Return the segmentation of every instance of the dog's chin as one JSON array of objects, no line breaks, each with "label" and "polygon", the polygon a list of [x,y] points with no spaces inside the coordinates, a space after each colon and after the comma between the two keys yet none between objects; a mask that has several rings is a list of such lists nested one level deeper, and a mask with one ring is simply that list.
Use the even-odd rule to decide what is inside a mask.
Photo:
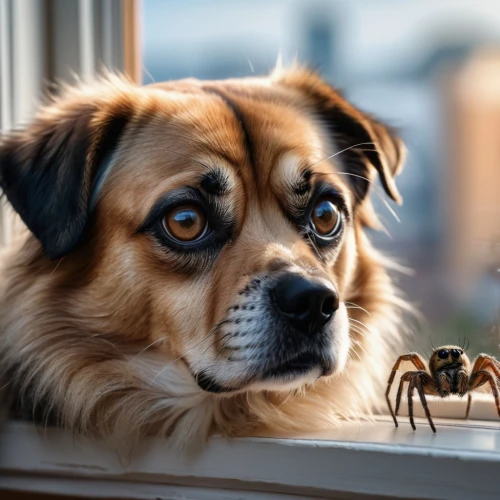
[{"label": "dog's chin", "polygon": [[234,393],[246,391],[286,391],[296,389],[313,383],[321,377],[331,375],[334,371],[334,365],[332,360],[326,357],[320,357],[312,353],[306,352],[293,357],[288,361],[268,367],[260,373],[247,378],[244,382],[240,382],[236,384],[221,384],[215,379],[202,372],[196,375],[195,378],[200,388],[208,392],[221,394]]},{"label": "dog's chin", "polygon": [[303,373],[298,372],[284,373],[269,376],[268,378],[258,381],[250,383],[245,389],[249,391],[287,391],[301,388],[302,387],[313,383],[323,376],[321,367],[316,367],[308,370]]}]

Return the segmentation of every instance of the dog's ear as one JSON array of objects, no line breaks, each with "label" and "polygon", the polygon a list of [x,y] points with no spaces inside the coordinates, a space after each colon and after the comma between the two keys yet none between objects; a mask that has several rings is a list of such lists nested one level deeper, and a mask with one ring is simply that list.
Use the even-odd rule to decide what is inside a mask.
[{"label": "dog's ear", "polygon": [[400,204],[402,200],[395,183],[395,178],[402,169],[406,154],[406,149],[400,138],[388,127],[367,114],[362,112],[347,101],[342,95],[313,72],[303,69],[277,70],[272,77],[274,81],[300,93],[329,131],[339,152],[338,160],[344,167],[358,200],[364,199],[377,171],[383,187],[391,199]]},{"label": "dog's ear", "polygon": [[83,93],[58,100],[42,110],[32,123],[22,130],[12,132],[0,138],[0,186],[8,200],[26,225],[41,243],[46,254],[53,259],[63,256],[76,246],[82,235],[87,221],[89,201],[96,171],[116,147],[130,116],[130,109],[122,102],[118,105],[111,99],[100,99]]}]

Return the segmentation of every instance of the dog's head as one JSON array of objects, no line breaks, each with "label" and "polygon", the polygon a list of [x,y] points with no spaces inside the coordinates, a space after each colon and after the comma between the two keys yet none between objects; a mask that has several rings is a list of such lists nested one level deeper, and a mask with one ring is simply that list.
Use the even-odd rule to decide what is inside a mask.
[{"label": "dog's head", "polygon": [[33,285],[50,289],[46,296],[57,297],[57,308],[68,323],[86,327],[90,333],[114,339],[115,345],[137,345],[136,353],[148,345],[168,359],[183,359],[200,387],[207,391],[225,393],[251,389],[279,389],[299,386],[343,370],[350,346],[346,298],[356,286],[359,241],[370,216],[367,193],[377,174],[389,198],[401,201],[393,180],[403,164],[403,146],[388,128],[349,104],[340,94],[309,71],[275,72],[271,77],[217,82],[182,81],[139,88],[121,81],[70,92],[43,110],[35,122],[23,131],[5,136],[0,145],[0,186],[35,238],[38,269]]}]

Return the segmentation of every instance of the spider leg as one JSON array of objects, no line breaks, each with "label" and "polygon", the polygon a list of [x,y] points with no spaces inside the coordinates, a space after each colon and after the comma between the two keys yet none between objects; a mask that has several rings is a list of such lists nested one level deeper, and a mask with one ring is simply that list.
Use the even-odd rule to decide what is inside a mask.
[{"label": "spider leg", "polygon": [[[471,372],[471,377],[468,385],[470,391],[481,386],[489,380],[491,386],[491,378],[477,375],[483,371],[493,372],[497,381],[500,379],[500,362],[495,358],[486,354],[479,354],[475,360]],[[468,418],[471,405],[472,396],[469,392],[466,414],[466,418]],[[492,392],[494,396],[494,390],[492,385]],[[498,386],[496,382],[495,385],[498,391]],[[498,404],[497,409],[498,411]]]},{"label": "spider leg", "polygon": [[397,393],[396,400],[395,415],[397,416],[399,411],[404,385],[404,383],[409,381],[413,375],[420,374],[426,374],[426,372],[422,371],[409,371],[407,372],[406,372],[401,376],[399,385]]},{"label": "spider leg", "polygon": [[468,395],[468,399],[466,413],[465,419],[468,419],[470,411],[471,406],[472,396],[470,392]]},{"label": "spider leg", "polygon": [[494,396],[496,406],[499,417],[500,417],[500,398],[499,389],[496,378],[490,371],[486,370],[480,370],[475,373],[471,376],[470,389],[471,390],[475,389],[487,382],[489,382],[493,396]]},{"label": "spider leg", "polygon": [[479,354],[474,362],[474,364],[471,373],[472,374],[488,368],[494,373],[496,377],[500,378],[500,362],[495,358],[486,354]]},{"label": "spider leg", "polygon": [[402,395],[404,383],[404,382],[408,380],[402,376],[400,379],[400,381],[398,389],[396,398],[395,415],[397,416],[399,411]]},{"label": "spider leg", "polygon": [[416,376],[416,385],[419,396],[427,418],[430,426],[433,432],[436,433],[436,429],[433,422],[427,403],[424,391],[424,384],[429,381],[422,381],[422,376],[418,376],[418,379]]},{"label": "spider leg", "polygon": [[[392,385],[397,371],[402,361],[408,361],[412,362],[417,369],[425,371],[425,363],[422,357],[416,352],[412,352],[404,355],[400,355],[393,367],[388,381],[387,389],[385,395],[386,401],[390,412],[396,427],[398,427],[398,423],[396,417],[399,408],[398,397],[396,403],[396,412],[394,412],[389,396]],[[402,391],[401,380],[400,382],[400,392],[398,389],[398,394]],[[401,398],[399,394],[399,403]]]},{"label": "spider leg", "polygon": [[408,389],[407,397],[408,399],[408,412],[410,423],[414,431],[416,428],[414,421],[413,412],[413,395],[415,384],[416,381],[414,377],[411,377],[409,382]]}]

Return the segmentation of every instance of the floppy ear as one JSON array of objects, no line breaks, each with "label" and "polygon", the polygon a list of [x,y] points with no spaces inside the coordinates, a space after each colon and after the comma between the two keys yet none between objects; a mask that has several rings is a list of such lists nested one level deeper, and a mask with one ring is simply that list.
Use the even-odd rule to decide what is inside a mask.
[{"label": "floppy ear", "polygon": [[359,200],[364,199],[376,171],[379,176],[383,187],[389,197],[401,205],[402,200],[395,183],[395,178],[402,169],[406,154],[406,149],[403,143],[389,127],[376,120],[369,115],[360,111],[342,97],[340,93],[325,82],[315,73],[304,69],[278,70],[273,76],[273,80],[301,93],[330,132],[339,152],[345,150],[339,155],[338,159],[344,166],[351,184]]},{"label": "floppy ear", "polygon": [[23,130],[13,132],[0,138],[0,186],[7,198],[26,225],[41,243],[47,255],[53,259],[63,256],[76,246],[82,235],[87,221],[89,200],[96,172],[116,146],[130,116],[130,110],[122,104],[112,106],[110,102],[94,99],[89,95],[81,95],[58,101],[42,110],[33,123]]}]

